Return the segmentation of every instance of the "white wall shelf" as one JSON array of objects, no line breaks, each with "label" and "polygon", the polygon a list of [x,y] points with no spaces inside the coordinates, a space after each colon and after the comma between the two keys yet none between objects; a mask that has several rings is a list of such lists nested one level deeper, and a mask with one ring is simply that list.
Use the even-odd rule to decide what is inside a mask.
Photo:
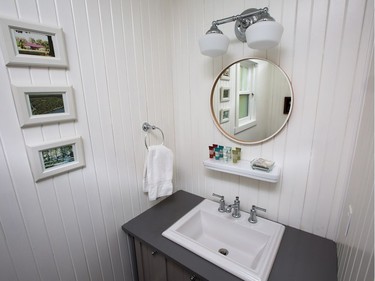
[{"label": "white wall shelf", "polygon": [[250,161],[245,160],[241,160],[236,163],[230,162],[226,163],[222,160],[208,159],[203,161],[203,165],[208,169],[237,175],[250,178],[273,183],[277,183],[280,178],[281,170],[279,166],[275,164],[272,170],[268,172],[257,170],[252,169],[251,166]]}]

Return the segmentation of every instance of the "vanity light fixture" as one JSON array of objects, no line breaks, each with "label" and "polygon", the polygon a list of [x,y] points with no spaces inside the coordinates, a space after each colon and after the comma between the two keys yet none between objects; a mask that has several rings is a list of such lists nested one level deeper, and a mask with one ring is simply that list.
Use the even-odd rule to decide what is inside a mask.
[{"label": "vanity light fixture", "polygon": [[239,15],[229,17],[213,21],[211,27],[199,41],[200,50],[203,55],[214,57],[222,55],[226,53],[229,45],[229,38],[221,32],[217,26],[223,24],[235,21],[235,35],[239,41],[246,42],[250,49],[267,49],[272,48],[279,44],[283,31],[283,26],[275,21],[268,12],[268,8],[266,7],[262,9],[251,8],[246,10]]}]

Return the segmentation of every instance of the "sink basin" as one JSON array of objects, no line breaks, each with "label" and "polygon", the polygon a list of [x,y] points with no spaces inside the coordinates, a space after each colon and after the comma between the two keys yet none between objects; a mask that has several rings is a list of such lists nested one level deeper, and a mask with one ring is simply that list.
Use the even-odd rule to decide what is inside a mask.
[{"label": "sink basin", "polygon": [[249,214],[241,211],[241,218],[234,218],[228,213],[222,213],[218,212],[218,203],[205,199],[202,202],[162,233],[163,236],[167,238],[240,278],[244,280],[257,281],[263,281],[267,280],[279,247],[285,227],[283,225],[258,217],[258,221],[255,225],[248,222]]}]

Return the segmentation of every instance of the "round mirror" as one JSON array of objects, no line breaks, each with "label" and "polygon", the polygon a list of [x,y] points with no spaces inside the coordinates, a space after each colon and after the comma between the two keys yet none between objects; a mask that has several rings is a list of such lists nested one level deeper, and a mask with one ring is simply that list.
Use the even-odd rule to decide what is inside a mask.
[{"label": "round mirror", "polygon": [[215,123],[219,130],[227,137],[236,142],[244,144],[254,144],[266,141],[273,137],[280,132],[287,122],[292,111],[293,101],[293,92],[291,84],[285,72],[279,67],[273,63],[267,60],[258,58],[246,58],[233,63],[223,70],[215,81],[212,88],[211,95],[211,113]]}]

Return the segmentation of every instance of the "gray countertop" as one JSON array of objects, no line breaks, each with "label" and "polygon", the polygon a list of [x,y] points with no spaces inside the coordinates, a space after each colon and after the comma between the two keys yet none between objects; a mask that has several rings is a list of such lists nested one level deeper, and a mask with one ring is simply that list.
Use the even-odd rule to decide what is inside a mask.
[{"label": "gray countertop", "polygon": [[[162,232],[170,226],[204,199],[196,195],[180,190],[153,207],[123,225],[122,229],[131,236],[135,237],[156,249],[161,253],[193,272],[203,279],[215,281],[239,281],[240,279],[173,242],[162,236]],[[286,226],[284,234],[271,272],[268,281],[337,281],[337,264],[336,245],[333,241],[326,239]]]}]

